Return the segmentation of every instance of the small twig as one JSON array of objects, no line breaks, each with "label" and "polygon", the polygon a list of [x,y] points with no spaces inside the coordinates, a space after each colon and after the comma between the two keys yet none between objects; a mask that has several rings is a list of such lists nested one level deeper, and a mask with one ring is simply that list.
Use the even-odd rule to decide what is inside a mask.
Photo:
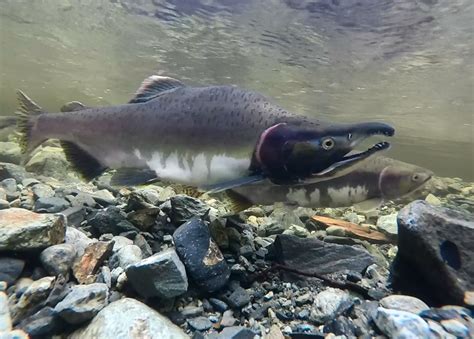
[{"label": "small twig", "polygon": [[314,272],[305,272],[295,269],[289,267],[278,263],[273,263],[270,267],[260,272],[257,276],[264,276],[269,272],[276,269],[282,270],[296,274],[304,276],[318,279],[324,281],[328,286],[343,289],[348,289],[360,294],[366,299],[373,299],[369,294],[367,289],[355,283],[347,281],[343,282],[340,282]]}]

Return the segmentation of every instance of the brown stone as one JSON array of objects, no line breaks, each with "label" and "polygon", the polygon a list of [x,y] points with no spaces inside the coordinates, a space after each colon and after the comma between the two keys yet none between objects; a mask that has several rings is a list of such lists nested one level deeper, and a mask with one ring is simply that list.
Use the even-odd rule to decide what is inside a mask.
[{"label": "brown stone", "polygon": [[0,250],[19,251],[23,250],[40,249],[63,242],[65,233],[64,217],[57,215],[35,213],[25,209],[17,208],[10,208],[5,210],[0,210]]},{"label": "brown stone", "polygon": [[73,267],[73,273],[78,282],[82,284],[87,284],[95,282],[95,275],[102,264],[110,255],[112,252],[113,245],[113,241],[105,242],[99,241],[90,244],[87,246],[83,254]]}]

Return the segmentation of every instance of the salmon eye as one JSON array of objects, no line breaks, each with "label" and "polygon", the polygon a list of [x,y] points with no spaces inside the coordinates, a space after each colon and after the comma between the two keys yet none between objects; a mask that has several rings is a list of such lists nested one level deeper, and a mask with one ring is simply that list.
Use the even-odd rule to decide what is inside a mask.
[{"label": "salmon eye", "polygon": [[412,179],[412,181],[416,182],[420,180],[420,178],[419,174],[415,174],[417,173],[413,174]]},{"label": "salmon eye", "polygon": [[329,150],[333,148],[334,146],[334,140],[330,138],[329,138],[322,140],[322,148],[326,150]]}]

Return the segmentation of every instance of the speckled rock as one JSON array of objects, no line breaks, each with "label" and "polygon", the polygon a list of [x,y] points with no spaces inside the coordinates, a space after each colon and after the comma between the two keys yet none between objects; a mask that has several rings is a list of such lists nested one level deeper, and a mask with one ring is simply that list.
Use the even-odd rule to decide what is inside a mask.
[{"label": "speckled rock", "polygon": [[392,310],[379,307],[375,319],[374,319],[377,326],[384,334],[391,338],[414,338],[427,339],[431,338],[431,332],[427,323],[419,316],[410,312],[396,310]]},{"label": "speckled rock", "polygon": [[168,249],[128,266],[126,272],[128,280],[136,291],[141,295],[145,297],[152,297],[171,298],[182,294],[186,292],[188,287],[188,282],[184,266],[173,249]]},{"label": "speckled rock", "polygon": [[329,320],[334,318],[338,315],[347,310],[353,305],[353,301],[349,294],[345,291],[333,288],[329,288],[317,294],[314,300],[313,305],[310,316],[312,321],[323,324]]},{"label": "speckled rock", "polygon": [[93,283],[88,285],[79,285],[73,286],[69,294],[60,302],[55,307],[55,312],[70,324],[79,324],[91,319],[103,308],[107,305],[109,292],[106,284],[100,283]]},{"label": "speckled rock", "polygon": [[410,312],[416,314],[424,310],[429,309],[428,305],[419,299],[411,296],[401,295],[390,295],[380,300],[380,305],[385,308],[398,310]]},{"label": "speckled rock", "polygon": [[181,329],[159,313],[142,303],[136,300],[128,298],[124,298],[110,304],[99,312],[89,324],[73,333],[67,338],[71,339],[94,338],[149,338],[172,339],[181,339],[190,338]]},{"label": "speckled rock", "polygon": [[53,276],[61,274],[66,275],[69,271],[72,266],[74,260],[76,256],[76,250],[73,245],[69,244],[58,244],[49,247],[42,251],[40,255],[40,259],[43,266],[49,275],[53,275]]},{"label": "speckled rock", "polygon": [[64,220],[62,216],[39,214],[24,209],[14,208],[4,210],[0,210],[0,250],[7,250],[18,251],[25,250],[40,249],[63,242],[65,233]]},{"label": "speckled rock", "polygon": [[142,260],[142,255],[141,251],[139,247],[135,245],[126,245],[118,250],[117,252],[113,254],[110,260],[109,264],[112,269],[118,267],[120,267],[125,270],[128,266],[136,263]]}]

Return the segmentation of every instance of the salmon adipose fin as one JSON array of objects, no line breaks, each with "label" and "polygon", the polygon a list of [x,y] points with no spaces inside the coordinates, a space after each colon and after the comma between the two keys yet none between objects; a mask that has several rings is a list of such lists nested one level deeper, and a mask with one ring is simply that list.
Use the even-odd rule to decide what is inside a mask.
[{"label": "salmon adipose fin", "polygon": [[17,93],[19,105],[19,110],[15,112],[17,119],[17,131],[19,135],[19,142],[22,152],[26,153],[32,150],[41,144],[45,140],[37,140],[33,134],[32,129],[38,116],[44,112],[40,106],[35,103],[25,94],[21,91],[19,89]]},{"label": "salmon adipose fin", "polygon": [[152,100],[164,92],[185,86],[182,82],[176,79],[169,77],[153,75],[144,80],[132,99],[127,103],[141,103]]},{"label": "salmon adipose fin", "polygon": [[89,181],[103,173],[107,168],[101,165],[99,161],[83,150],[80,147],[73,143],[68,141],[60,141],[60,144],[65,154],[66,158],[70,163],[73,168],[82,176],[84,180]]}]

